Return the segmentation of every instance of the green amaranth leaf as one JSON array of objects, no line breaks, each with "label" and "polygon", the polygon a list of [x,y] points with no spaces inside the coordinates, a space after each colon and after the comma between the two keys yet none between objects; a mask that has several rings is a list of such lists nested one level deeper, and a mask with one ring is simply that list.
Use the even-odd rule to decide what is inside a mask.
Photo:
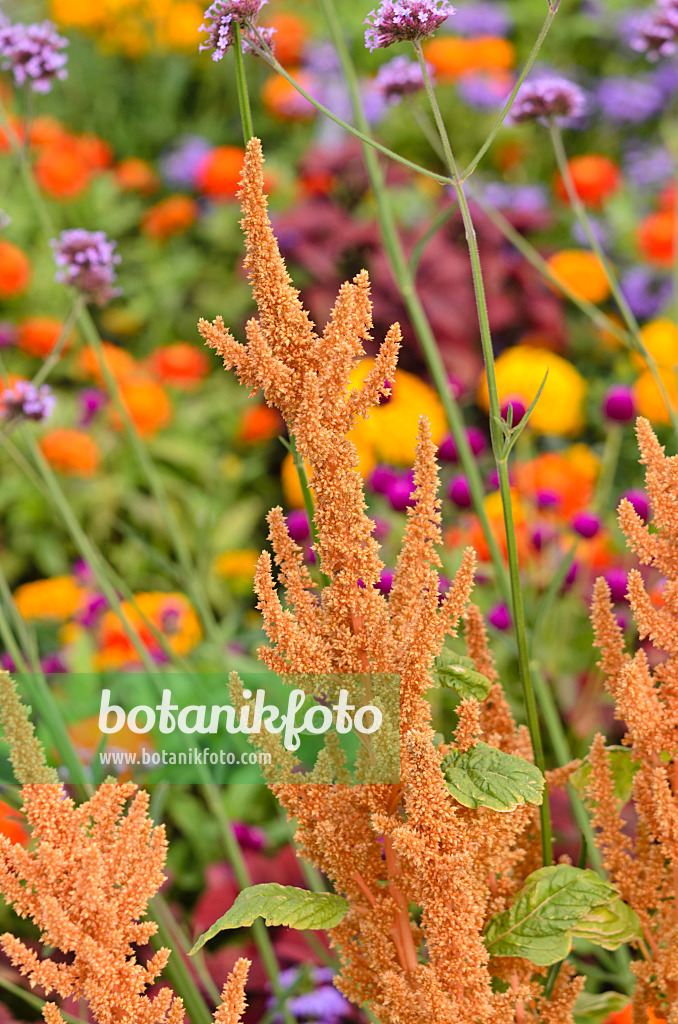
[{"label": "green amaranth leaf", "polygon": [[503,812],[511,811],[521,804],[527,803],[539,805],[543,800],[544,777],[538,768],[521,757],[503,752],[480,741],[466,753],[451,752],[444,757],[441,765],[450,793],[461,805],[472,808],[486,807]]},{"label": "green amaranth leaf", "polygon": [[566,957],[570,952],[574,938],[583,938],[610,951],[638,936],[640,928],[636,913],[623,902],[612,885],[590,870],[564,865],[543,867],[530,875],[509,909],[492,917],[485,930],[485,940],[488,951],[495,956],[520,956],[539,966],[548,966]]},{"label": "green amaranth leaf", "polygon": [[[625,804],[631,799],[633,779],[640,766],[639,762],[634,761],[629,748],[621,746],[611,746],[606,748],[609,758],[610,767],[614,782],[614,795],[621,804]],[[581,797],[585,795],[591,773],[591,764],[588,755],[579,767],[570,777],[570,781]]]},{"label": "green amaranth leaf", "polygon": [[318,893],[290,886],[283,886],[277,883],[263,883],[244,889],[237,897],[232,907],[205,932],[196,941],[190,952],[194,954],[207,942],[223,930],[250,926],[257,917],[264,917],[266,925],[275,926],[282,925],[299,929],[329,929],[334,927],[343,919],[349,908],[348,902],[338,895],[327,893]]},{"label": "green amaranth leaf", "polygon": [[483,700],[487,697],[491,684],[490,680],[479,672],[470,658],[458,654],[444,647],[439,657],[435,659],[433,672],[439,686],[454,689],[462,699],[473,698],[477,700]]}]

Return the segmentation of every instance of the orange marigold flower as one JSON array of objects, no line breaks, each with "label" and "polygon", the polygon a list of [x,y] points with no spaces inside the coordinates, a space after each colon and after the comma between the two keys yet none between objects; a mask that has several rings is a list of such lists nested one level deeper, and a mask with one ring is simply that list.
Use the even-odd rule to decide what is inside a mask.
[{"label": "orange marigold flower", "polygon": [[207,195],[214,199],[230,199],[235,198],[239,190],[240,176],[244,158],[244,151],[242,147],[232,146],[219,146],[210,151],[203,160],[199,168],[197,177],[199,189]]},{"label": "orange marigold flower", "polygon": [[602,303],[610,294],[610,287],[603,265],[596,254],[587,250],[567,249],[556,253],[547,260],[549,269],[558,282],[580,299],[587,300],[594,303]]},{"label": "orange marigold flower", "polygon": [[509,41],[501,37],[487,36],[468,39],[449,36],[438,36],[423,47],[427,61],[433,66],[437,76],[441,81],[454,80],[465,74],[482,71],[506,71],[514,66],[516,57],[515,49]]},{"label": "orange marigold flower", "polygon": [[82,135],[74,137],[74,143],[78,152],[86,164],[94,171],[101,171],[110,167],[113,162],[113,150],[109,143],[95,135]]},{"label": "orange marigold flower", "polygon": [[[622,182],[621,173],[617,165],[609,158],[601,154],[587,154],[574,157],[568,161],[568,167],[578,196],[585,205],[599,207],[620,188]],[[562,177],[557,175],[554,186],[557,197],[565,202],[569,201]]]},{"label": "orange marigold flower", "polygon": [[0,800],[0,835],[5,836],[12,844],[24,844],[29,834],[23,824],[21,813],[8,804]]},{"label": "orange marigold flower", "polygon": [[209,373],[210,361],[204,350],[186,342],[176,342],[169,345],[160,347],[153,352],[148,362],[150,370],[164,383],[178,388],[185,391],[193,390],[204,378]]},{"label": "orange marigold flower", "polygon": [[19,247],[4,239],[0,239],[0,299],[7,299],[20,294],[26,290],[31,277],[31,266],[27,256]]},{"label": "orange marigold flower", "polygon": [[31,123],[29,127],[29,141],[32,146],[42,146],[61,142],[68,137],[67,131],[61,123],[55,118],[47,115],[43,115],[35,118]]},{"label": "orange marigold flower", "polygon": [[673,265],[675,246],[675,232],[674,215],[672,211],[661,211],[649,215],[641,222],[637,235],[638,246],[643,257],[650,262],[663,267],[669,267]]},{"label": "orange marigold flower", "polygon": [[[24,142],[25,138],[25,132],[21,121],[16,117],[10,114],[9,119],[10,126],[14,134],[19,142]],[[8,132],[0,125],[0,153],[8,153],[11,149],[10,141],[8,137]]]},{"label": "orange marigold flower", "polygon": [[[671,418],[666,403],[651,372],[647,370],[640,375],[634,386],[634,397],[639,415],[645,417],[654,424],[670,424]],[[675,372],[664,367],[659,367],[657,372],[663,384],[672,410],[678,411],[678,393]]]},{"label": "orange marigold flower", "polygon": [[117,185],[123,191],[136,192],[142,195],[149,195],[158,190],[160,182],[158,176],[149,162],[137,157],[131,157],[122,160],[115,166],[114,174]]},{"label": "orange marigold flower", "polygon": [[297,15],[292,13],[281,12],[273,15],[266,20],[266,26],[275,28],[274,44],[275,54],[279,62],[284,66],[295,65],[300,62],[306,42],[309,36],[309,27],[307,22]]},{"label": "orange marigold flower", "polygon": [[143,231],[146,235],[162,242],[173,235],[184,233],[195,221],[198,213],[198,206],[195,200],[189,196],[176,194],[159,202],[145,213],[141,222]]},{"label": "orange marigold flower", "polygon": [[[135,601],[139,611],[135,610],[129,602],[122,602],[121,607],[126,619],[136,630],[144,645],[152,652],[160,651],[158,642],[149,628],[143,621],[142,614],[163,635],[174,652],[183,655],[191,651],[202,638],[202,630],[196,614],[188,599],[182,593],[145,592],[135,594]],[[101,620],[98,638],[100,647],[96,662],[99,670],[107,670],[138,662],[139,657],[125,631],[122,621],[116,612],[107,611]]]},{"label": "orange marigold flower", "polygon": [[43,455],[51,467],[64,475],[80,477],[91,477],[97,472],[101,459],[101,451],[90,435],[81,430],[69,428],[58,428],[44,435],[39,443]]},{"label": "orange marigold flower", "polygon": [[[151,378],[138,376],[124,379],[119,382],[120,397],[139,433],[144,437],[151,437],[171,422],[173,414],[172,405],[162,385]],[[113,411],[112,420],[114,428],[118,430],[122,429],[121,417]]]},{"label": "orange marigold flower", "polygon": [[[56,345],[61,335],[63,324],[60,320],[52,317],[28,317],[18,325],[17,344],[19,349],[30,355],[43,358],[49,355]],[[70,336],[63,348],[67,348],[71,340]]]},{"label": "orange marigold flower", "polygon": [[[104,341],[103,346],[104,353],[103,358],[106,366],[115,380],[119,382],[132,376],[138,372],[138,365],[130,353],[116,345]],[[90,347],[86,347],[79,353],[78,362],[78,368],[84,376],[95,381],[100,386],[105,386],[105,382],[96,352]]]},{"label": "orange marigold flower", "polygon": [[92,177],[92,167],[84,157],[77,144],[70,140],[44,146],[37,157],[34,168],[35,177],[42,191],[54,199],[65,200],[74,198],[82,194],[89,185]]},{"label": "orange marigold flower", "polygon": [[246,407],[241,419],[236,438],[242,443],[249,444],[266,441],[284,432],[286,428],[284,422],[277,411],[263,403]]},{"label": "orange marigold flower", "polygon": [[13,597],[20,614],[26,621],[51,620],[62,622],[70,618],[80,606],[82,591],[75,579],[68,574],[22,584],[14,592]]},{"label": "orange marigold flower", "polygon": [[550,452],[542,454],[527,462],[518,462],[513,465],[517,490],[524,496],[538,500],[540,495],[547,493],[558,497],[557,513],[564,519],[570,519],[574,513],[589,506],[593,497],[595,484],[599,470],[598,460],[591,454],[589,449],[582,445],[574,445],[561,452]]},{"label": "orange marigold flower", "polygon": [[[316,110],[285,78],[277,74],[272,74],[264,83],[261,93],[263,104],[269,112],[282,119],[296,121],[310,120],[315,116]],[[306,74],[298,69],[290,69],[293,75],[308,92],[312,92],[312,82]]]}]

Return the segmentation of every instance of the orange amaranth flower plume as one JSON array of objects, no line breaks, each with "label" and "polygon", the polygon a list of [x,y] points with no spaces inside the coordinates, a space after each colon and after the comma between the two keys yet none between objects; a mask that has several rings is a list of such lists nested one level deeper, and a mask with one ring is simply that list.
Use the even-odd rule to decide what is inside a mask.
[{"label": "orange amaranth flower plume", "polygon": [[647,419],[637,420],[637,433],[654,520],[651,531],[626,499],[621,502],[617,515],[629,547],[636,552],[642,563],[660,570],[666,577],[663,608],[655,608],[638,570],[629,572],[628,597],[642,639],[650,637],[656,647],[666,653],[666,659],[652,669],[642,648],[633,657],[626,651],[623,634],[615,618],[608,586],[602,578],[596,582],[592,616],[606,686],[616,701],[616,716],[626,723],[625,741],[637,766],[632,793],[638,820],[634,841],[625,831],[615,791],[609,752],[601,735],[595,738],[590,756],[592,767],[589,794],[604,864],[623,897],[638,914],[644,932],[640,945],[645,957],[631,965],[639,980],[634,997],[634,1020],[645,1020],[648,1007],[673,1022],[678,1020],[678,456],[666,457]]},{"label": "orange amaranth flower plume", "polygon": [[[16,968],[49,995],[86,1000],[97,1024],[181,1024],[184,1013],[183,1002],[165,987],[151,998],[145,990],[157,980],[169,957],[168,949],[159,950],[144,964],[138,961],[135,947],[146,945],[158,926],[144,919],[149,901],[162,884],[166,847],[164,828],[154,826],[148,815],[149,794],[135,791],[135,785],[103,784],[88,801],[76,806],[59,784],[32,784],[23,786],[24,807],[34,843],[30,851],[0,836],[0,892],[22,918],[30,918],[40,930],[43,942],[70,958],[60,963],[50,958],[41,959],[36,951],[8,932],[0,937],[0,946]],[[44,1013],[47,1024],[58,1024],[62,1020],[56,1003],[47,1003]]]},{"label": "orange amaranth flower plume", "polygon": [[[436,746],[426,692],[433,684],[431,670],[445,639],[464,620],[469,654],[494,683],[487,701],[464,707],[459,738],[465,749],[482,740],[509,752],[532,757],[528,738],[515,724],[499,686],[480,613],[468,604],[476,555],[468,548],[446,598],[439,598],[440,516],[435,448],[425,418],[421,419],[415,461],[415,494],[389,597],[375,587],[383,567],[366,508],[356,448],[347,435],[358,417],[367,416],[392,381],[401,334],[398,325],[391,326],[369,373],[357,389],[349,382],[372,326],[368,276],[364,271],[342,286],[325,332],[317,334],[293,287],[267,217],[260,142],[252,138],[247,148],[241,191],[248,271],[260,317],[247,323],[247,346],[236,342],[220,319],[200,322],[200,332],[244,384],[281,412],[309,473],[314,504],[319,567],[327,583],[319,593],[278,507],[268,516],[274,558],[261,554],[254,582],[271,647],[261,649],[261,659],[277,673],[397,674],[400,679],[400,781],[399,785],[277,784],[273,790],[298,824],[297,839],[303,856],[321,869],[350,904],[346,918],[329,934],[343,964],[338,986],[359,1005],[367,1002],[380,1024],[454,1024],[481,1020],[487,1024],[533,1020],[548,1005],[550,1024],[568,1024],[579,985],[563,967],[549,1005],[527,961],[491,962],[481,936],[488,917],[506,908],[528,872],[537,866],[538,819],[532,806],[501,814],[463,808],[450,796],[440,764],[449,746]],[[495,991],[493,977],[508,982],[507,991]]]}]

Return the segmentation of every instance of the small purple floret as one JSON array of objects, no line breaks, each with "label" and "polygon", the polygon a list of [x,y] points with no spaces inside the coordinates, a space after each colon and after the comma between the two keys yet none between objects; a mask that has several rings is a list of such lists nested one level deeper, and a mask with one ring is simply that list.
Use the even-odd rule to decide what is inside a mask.
[{"label": "small purple floret", "polygon": [[581,116],[586,110],[586,100],[583,92],[578,85],[564,78],[556,76],[549,76],[524,82],[519,90],[509,115],[510,123],[517,124],[536,120],[547,121],[553,118],[559,123]]},{"label": "small purple floret", "polygon": [[50,93],[54,79],[63,80],[69,75],[66,69],[67,57],[62,51],[69,45],[69,40],[57,34],[55,25],[50,21],[25,25],[21,23],[0,25],[0,65],[3,70],[11,71],[16,85],[20,87],[28,82],[35,93]]},{"label": "small purple floret", "polygon": [[121,257],[114,251],[117,244],[102,231],[91,232],[84,229],[77,228],[62,231],[58,238],[49,242],[54,250],[54,259],[58,268],[55,278],[58,282],[70,285],[79,291],[86,301],[103,305],[119,294],[121,290],[112,287],[117,275],[113,267],[120,262]]},{"label": "small purple floret", "polygon": [[32,382],[24,379],[19,379],[10,387],[0,391],[0,419],[7,421],[22,419],[32,420],[37,422],[46,420],[50,417],[54,409],[56,401],[49,386],[44,384],[37,388]]},{"label": "small purple floret", "polygon": [[366,47],[371,51],[405,41],[418,41],[430,37],[446,19],[455,13],[454,7],[446,0],[385,0],[380,6],[371,11],[365,20],[366,27],[365,40]]},{"label": "small purple floret", "polygon": [[[399,55],[380,67],[375,78],[375,87],[388,105],[395,105],[405,96],[418,92],[425,87],[422,72],[418,62],[410,60],[403,55]],[[433,69],[429,67],[429,76]]]},{"label": "small purple floret", "polygon": [[[241,33],[241,47],[243,52],[260,52],[260,44],[254,32],[254,24],[261,9],[269,0],[215,0],[205,12],[206,23],[200,27],[200,31],[207,33],[208,39],[199,46],[199,52],[212,51],[212,60],[217,61],[222,59],[235,42],[235,28],[240,25]],[[266,45],[271,46],[274,29],[260,27],[256,29]]]}]

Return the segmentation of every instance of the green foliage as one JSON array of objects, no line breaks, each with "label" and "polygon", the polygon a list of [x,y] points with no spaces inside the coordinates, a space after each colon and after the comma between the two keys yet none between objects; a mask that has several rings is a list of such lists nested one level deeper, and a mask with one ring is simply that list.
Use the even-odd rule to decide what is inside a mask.
[{"label": "green foliage", "polygon": [[191,954],[195,953],[219,933],[224,930],[250,926],[259,917],[263,917],[267,926],[285,926],[300,929],[331,929],[340,923],[349,909],[347,901],[335,894],[314,892],[290,886],[283,886],[276,883],[264,883],[247,888],[239,894],[231,908],[197,939],[191,950]]},{"label": "green foliage", "polygon": [[435,660],[433,672],[434,677],[439,686],[454,689],[462,699],[471,698],[482,700],[486,698],[492,683],[476,669],[472,660],[445,647]]},{"label": "green foliage", "polygon": [[539,869],[530,875],[509,909],[491,918],[485,932],[486,947],[493,956],[521,956],[540,966],[548,966],[565,958],[570,952],[574,938],[583,938],[608,950],[613,950],[637,937],[641,928],[635,912],[623,902],[612,885],[592,871],[562,864]]},{"label": "green foliage", "polygon": [[452,752],[443,757],[442,767],[450,793],[462,805],[470,808],[487,807],[500,812],[510,811],[525,803],[540,805],[543,799],[544,777],[538,768],[521,757],[505,753],[480,741],[466,753]]},{"label": "green foliage", "polygon": [[[607,748],[609,756],[610,767],[614,782],[614,795],[621,804],[627,803],[631,797],[634,777],[640,766],[638,762],[633,760],[631,752],[627,747],[617,746],[611,746]],[[571,776],[570,781],[581,797],[585,794],[591,772],[591,764],[588,755],[579,767]]]},{"label": "green foliage", "polygon": [[573,1013],[575,1024],[603,1024],[610,1014],[620,1012],[629,1004],[629,997],[618,992],[610,991],[594,995],[587,992],[582,992],[575,1005]]}]

